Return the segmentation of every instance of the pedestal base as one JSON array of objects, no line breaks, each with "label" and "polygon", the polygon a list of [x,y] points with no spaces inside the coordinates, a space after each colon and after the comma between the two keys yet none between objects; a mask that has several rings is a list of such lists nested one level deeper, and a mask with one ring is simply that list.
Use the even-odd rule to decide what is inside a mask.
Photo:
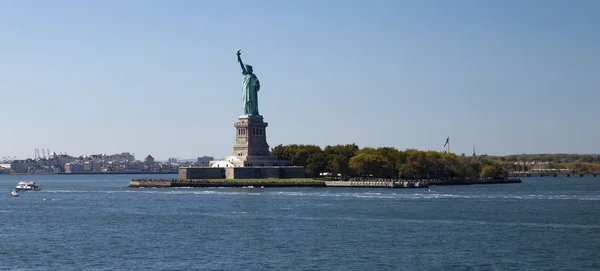
[{"label": "pedestal base", "polygon": [[180,179],[197,179],[222,178],[233,179],[264,178],[303,178],[305,175],[303,167],[293,166],[292,161],[280,160],[276,157],[270,155],[269,146],[266,140],[266,128],[269,124],[263,120],[262,116],[240,116],[239,120],[234,125],[236,128],[236,141],[233,148],[232,156],[229,156],[222,160],[210,162],[210,168],[180,168]]},{"label": "pedestal base", "polygon": [[266,128],[269,124],[263,121],[262,116],[253,116],[245,118],[241,118],[234,125],[236,128],[236,141],[234,145],[232,155],[240,157],[253,156],[270,156],[269,147],[266,138]]}]

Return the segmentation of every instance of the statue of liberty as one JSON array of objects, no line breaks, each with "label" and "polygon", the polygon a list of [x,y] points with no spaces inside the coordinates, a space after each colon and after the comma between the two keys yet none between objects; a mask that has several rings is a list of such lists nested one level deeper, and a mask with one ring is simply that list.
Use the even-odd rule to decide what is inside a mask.
[{"label": "statue of liberty", "polygon": [[242,85],[242,96],[244,105],[244,109],[242,117],[260,116],[258,108],[258,92],[260,88],[260,83],[257,77],[253,72],[253,69],[251,65],[244,65],[240,57],[241,53],[239,49],[238,49],[236,54],[239,62],[242,69],[243,80]]}]

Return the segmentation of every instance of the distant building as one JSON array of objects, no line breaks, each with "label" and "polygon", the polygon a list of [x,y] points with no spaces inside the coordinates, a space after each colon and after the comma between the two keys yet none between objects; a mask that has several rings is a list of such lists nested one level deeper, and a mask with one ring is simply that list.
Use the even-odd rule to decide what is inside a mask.
[{"label": "distant building", "polygon": [[30,166],[27,173],[33,174],[42,173],[57,173],[61,172],[61,168],[57,166],[45,166],[33,165],[35,166]]},{"label": "distant building", "polygon": [[236,156],[230,156],[226,157],[222,160],[212,161],[209,163],[210,167],[215,167],[219,168],[228,167],[236,167],[236,164],[242,163],[242,160],[238,159],[240,158]]},{"label": "distant building", "polygon": [[122,152],[124,153],[108,155],[104,158],[104,159],[108,161],[129,162],[131,162],[135,161],[135,156],[132,154],[128,152]]},{"label": "distant building", "polygon": [[89,172],[102,172],[103,165],[102,161],[99,161],[95,160],[93,161],[87,161],[83,163],[84,171]]},{"label": "distant building", "polygon": [[204,156],[197,158],[197,163],[201,166],[209,166],[210,162],[214,160],[214,157]]},{"label": "distant building", "polygon": [[83,163],[84,171],[87,172],[91,172],[93,171],[93,167],[91,162],[87,161]]},{"label": "distant building", "polygon": [[64,165],[65,173],[81,173],[85,172],[83,164],[75,163],[68,163]]},{"label": "distant building", "polygon": [[29,159],[25,160],[13,160],[10,167],[13,172],[18,173],[27,173],[30,166],[34,164],[34,162],[32,159]]},{"label": "distant building", "polygon": [[172,157],[168,159],[168,162],[171,163],[178,163],[178,159],[174,157]]},{"label": "distant building", "polygon": [[56,161],[57,165],[63,168],[64,170],[65,164],[72,162],[74,159],[74,158],[68,155],[62,154],[58,154],[60,155],[54,155],[52,159],[55,161]]},{"label": "distant building", "polygon": [[146,164],[148,166],[154,165],[155,161],[153,157],[150,155],[148,155],[144,160],[144,164]]}]

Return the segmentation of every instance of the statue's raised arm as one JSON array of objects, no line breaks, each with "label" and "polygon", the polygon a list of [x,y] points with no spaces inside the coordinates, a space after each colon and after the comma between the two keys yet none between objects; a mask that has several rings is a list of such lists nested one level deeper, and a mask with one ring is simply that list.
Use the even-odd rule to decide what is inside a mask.
[{"label": "statue's raised arm", "polygon": [[253,117],[260,117],[258,106],[258,92],[260,88],[260,83],[256,75],[254,74],[252,66],[243,63],[240,56],[241,54],[239,48],[236,53],[239,62],[242,69],[242,98],[244,106],[244,110],[242,115],[240,117],[244,118]]},{"label": "statue's raised arm", "polygon": [[244,75],[245,73],[246,75],[247,71],[241,59],[241,51],[239,48],[236,53],[237,55],[238,62],[240,63],[241,68],[243,72]]}]

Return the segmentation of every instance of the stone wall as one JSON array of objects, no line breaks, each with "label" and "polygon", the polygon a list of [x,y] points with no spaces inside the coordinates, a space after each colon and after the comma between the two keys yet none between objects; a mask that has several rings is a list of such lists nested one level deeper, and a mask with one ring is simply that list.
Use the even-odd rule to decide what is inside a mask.
[{"label": "stone wall", "polygon": [[225,172],[225,168],[219,168],[197,167],[179,167],[179,180],[190,179],[225,179],[226,177]]},{"label": "stone wall", "polygon": [[304,178],[305,176],[304,167],[278,167],[248,167],[226,168],[226,176],[230,179],[247,179],[270,178]]},{"label": "stone wall", "polygon": [[277,178],[304,178],[305,176],[304,168],[293,166],[291,167],[241,167],[219,168],[183,167],[179,169],[179,180],[194,179],[254,179]]},{"label": "stone wall", "polygon": [[169,181],[165,181],[145,180],[133,180],[131,181],[130,182],[130,187],[171,187],[171,183],[173,183]]},{"label": "stone wall", "polygon": [[225,171],[226,179],[234,179],[235,177],[233,168],[226,168]]}]

